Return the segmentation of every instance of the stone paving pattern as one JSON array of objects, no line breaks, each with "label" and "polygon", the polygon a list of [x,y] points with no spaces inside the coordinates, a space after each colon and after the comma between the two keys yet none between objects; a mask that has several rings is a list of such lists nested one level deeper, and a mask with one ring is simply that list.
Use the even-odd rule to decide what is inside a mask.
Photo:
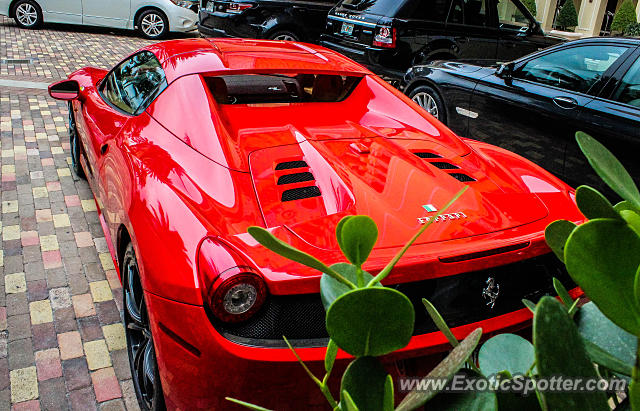
[{"label": "stone paving pattern", "polygon": [[[0,251],[0,410],[95,410],[138,410],[129,369],[124,330],[121,324],[122,289],[111,259],[88,184],[74,176],[69,168],[70,156],[67,123],[68,109],[65,103],[51,99],[44,90],[0,86],[0,202],[0,233],[2,244]],[[23,80],[46,83],[61,79],[76,69],[90,65],[109,68],[133,51],[149,43],[128,32],[73,26],[48,26],[40,30],[20,30],[11,19],[0,17],[0,80]],[[33,59],[31,64],[6,64],[6,59]]]}]

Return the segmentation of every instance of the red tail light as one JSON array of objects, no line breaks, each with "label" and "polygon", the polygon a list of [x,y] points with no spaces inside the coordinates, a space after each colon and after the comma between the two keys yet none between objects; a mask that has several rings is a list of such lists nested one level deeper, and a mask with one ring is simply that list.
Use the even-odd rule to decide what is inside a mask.
[{"label": "red tail light", "polygon": [[375,34],[373,44],[374,46],[388,48],[396,48],[396,37],[397,33],[395,28],[387,26],[377,26],[375,30]]},{"label": "red tail light", "polygon": [[259,311],[268,294],[267,286],[263,279],[254,269],[247,265],[239,254],[210,238],[206,238],[201,244],[198,255],[198,271],[202,295],[205,306],[210,309],[214,316],[224,322],[236,322],[245,321]]},{"label": "red tail light", "polygon": [[253,7],[253,4],[247,3],[238,3],[232,2],[227,5],[226,12],[229,13],[238,14],[249,8]]}]

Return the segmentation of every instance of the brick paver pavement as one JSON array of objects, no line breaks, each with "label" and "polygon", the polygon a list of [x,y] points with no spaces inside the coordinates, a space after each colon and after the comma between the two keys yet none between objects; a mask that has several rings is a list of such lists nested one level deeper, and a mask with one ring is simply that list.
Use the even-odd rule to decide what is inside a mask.
[{"label": "brick paver pavement", "polygon": [[[122,290],[109,256],[103,232],[99,223],[92,194],[86,182],[75,177],[68,166],[70,162],[66,104],[49,98],[44,89],[1,86],[2,80],[12,80],[47,83],[63,78],[76,69],[90,65],[108,68],[131,52],[149,43],[126,32],[70,26],[53,26],[38,30],[21,30],[10,20],[0,16],[0,202],[0,233],[2,244],[0,251],[0,410],[74,409],[81,410],[104,409],[137,409],[128,363],[123,328],[121,324]],[[6,59],[31,60],[27,63],[15,64]]]}]

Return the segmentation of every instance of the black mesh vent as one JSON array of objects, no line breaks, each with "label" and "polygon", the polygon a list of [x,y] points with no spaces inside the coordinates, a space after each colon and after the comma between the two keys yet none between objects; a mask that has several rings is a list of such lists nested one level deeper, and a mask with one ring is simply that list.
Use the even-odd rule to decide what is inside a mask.
[{"label": "black mesh vent", "polygon": [[287,190],[282,193],[281,201],[284,202],[291,201],[308,198],[320,196],[321,194],[319,188],[315,186],[309,186],[307,187],[303,187],[292,189]]},{"label": "black mesh vent", "polygon": [[451,176],[462,182],[471,182],[476,181],[475,179],[465,174],[461,173],[450,173]]},{"label": "black mesh vent", "polygon": [[308,167],[308,164],[304,161],[288,161],[290,162],[285,162],[277,164],[275,168],[275,170],[282,170],[298,168]]},{"label": "black mesh vent", "polygon": [[302,172],[304,173],[299,173],[283,175],[278,178],[277,184],[280,185],[296,183],[308,181],[313,181],[314,179],[313,175],[309,172]]},{"label": "black mesh vent", "polygon": [[437,158],[441,158],[442,156],[439,155],[434,153],[428,152],[415,152],[414,154],[419,157],[425,159]]},{"label": "black mesh vent", "polygon": [[[401,292],[411,300],[416,312],[414,335],[420,335],[438,330],[422,305],[421,299],[426,298],[433,303],[442,315],[449,326],[455,327],[494,317],[524,308],[521,301],[524,297],[536,303],[542,296],[555,294],[552,282],[553,277],[558,278],[568,290],[576,287],[567,274],[563,264],[552,253],[495,268],[432,279],[389,286]],[[238,324],[223,324],[213,320],[216,327],[226,338],[245,344],[257,346],[286,346],[282,338],[284,334],[295,346],[326,346],[325,314],[319,294],[305,294],[286,296],[270,296],[262,309],[253,317],[246,322]],[[499,288],[498,296],[492,309],[482,294],[490,277]]]},{"label": "black mesh vent", "polygon": [[440,162],[438,161],[429,163],[440,169],[449,170],[455,169],[459,169],[459,167],[450,163],[446,162]]}]

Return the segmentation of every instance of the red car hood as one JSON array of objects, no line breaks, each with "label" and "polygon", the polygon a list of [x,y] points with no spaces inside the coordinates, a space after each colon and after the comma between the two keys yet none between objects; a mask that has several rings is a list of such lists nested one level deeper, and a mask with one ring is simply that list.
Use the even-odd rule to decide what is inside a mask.
[{"label": "red car hood", "polygon": [[322,249],[333,250],[338,248],[333,229],[344,215],[360,214],[369,215],[376,221],[381,233],[376,248],[400,247],[415,234],[427,217],[432,217],[460,190],[467,184],[470,189],[446,212],[451,214],[446,220],[437,222],[417,243],[456,239],[508,229],[545,218],[549,212],[540,199],[507,174],[488,166],[481,156],[472,151],[460,155],[434,139],[425,138],[418,140],[377,137],[353,139],[307,140],[299,133],[300,141],[296,144],[261,149],[250,153],[249,163],[259,205],[267,227],[285,226],[305,242]]}]

